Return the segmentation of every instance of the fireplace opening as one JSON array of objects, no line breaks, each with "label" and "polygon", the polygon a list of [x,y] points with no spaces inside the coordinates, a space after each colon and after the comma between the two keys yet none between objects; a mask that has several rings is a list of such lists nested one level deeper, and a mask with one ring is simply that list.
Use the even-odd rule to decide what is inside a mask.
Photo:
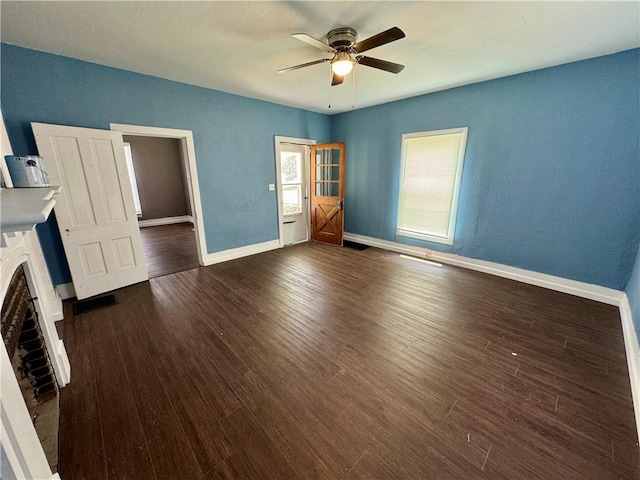
[{"label": "fireplace opening", "polygon": [[1,315],[1,334],[32,421],[52,471],[57,473],[59,412],[59,388],[49,356],[32,298],[30,293],[22,264],[13,275],[2,306]]}]

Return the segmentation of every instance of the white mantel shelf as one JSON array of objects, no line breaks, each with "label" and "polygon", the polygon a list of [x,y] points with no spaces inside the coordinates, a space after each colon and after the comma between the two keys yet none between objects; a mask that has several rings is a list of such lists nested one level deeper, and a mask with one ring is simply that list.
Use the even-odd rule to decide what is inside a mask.
[{"label": "white mantel shelf", "polygon": [[25,188],[3,188],[0,192],[0,230],[4,233],[9,233],[27,231],[32,230],[36,224],[43,223],[46,221],[55,204],[54,195],[61,192],[61,187],[57,186],[49,187]]}]

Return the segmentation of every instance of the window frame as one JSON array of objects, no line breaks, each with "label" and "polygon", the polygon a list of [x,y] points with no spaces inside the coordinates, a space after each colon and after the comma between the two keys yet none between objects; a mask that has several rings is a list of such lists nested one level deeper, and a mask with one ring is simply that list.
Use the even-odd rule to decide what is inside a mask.
[{"label": "window frame", "polygon": [[132,190],[132,193],[134,201],[134,207],[137,217],[142,217],[142,210],[141,203],[137,181],[135,173],[135,169],[133,161],[133,156],[132,149],[129,142],[123,142],[128,173],[129,173],[129,179]]},{"label": "window frame", "polygon": [[[280,151],[280,173],[281,183],[280,187],[282,196],[283,217],[287,217],[298,216],[303,214],[304,207],[305,193],[303,192],[305,167],[304,169],[305,156],[299,152],[287,152],[289,153],[293,153],[297,158],[296,164],[298,176],[298,182],[286,182],[282,171],[283,163],[283,159],[282,157],[285,152]],[[300,193],[299,200],[300,200],[299,205],[300,211],[293,213],[284,213],[284,189],[288,186],[297,186]]]},{"label": "window frame", "polygon": [[[409,238],[447,245],[453,245],[454,241],[457,218],[459,200],[468,132],[468,127],[459,127],[455,128],[409,133],[402,135],[401,161],[398,196],[398,203],[396,223],[396,235]],[[407,162],[408,139],[448,135],[461,134],[460,146],[456,163],[456,170],[447,235],[441,236],[418,231],[402,229],[398,227],[401,211],[401,198]]]}]

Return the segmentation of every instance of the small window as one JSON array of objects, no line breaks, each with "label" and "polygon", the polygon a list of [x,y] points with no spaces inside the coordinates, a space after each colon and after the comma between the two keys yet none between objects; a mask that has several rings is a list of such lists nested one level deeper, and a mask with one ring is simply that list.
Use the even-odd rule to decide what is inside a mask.
[{"label": "small window", "polygon": [[449,245],[453,244],[459,195],[467,133],[468,128],[463,128],[406,134],[402,138],[402,164],[397,226],[397,235]]},{"label": "small window", "polygon": [[286,216],[301,214],[303,206],[302,185],[302,154],[295,152],[282,152],[281,157],[281,171],[283,199],[283,215]]},{"label": "small window", "polygon": [[126,158],[127,168],[131,185],[136,214],[140,217],[142,215],[141,204],[137,184],[133,162],[131,148],[129,142],[124,142],[125,158]]}]

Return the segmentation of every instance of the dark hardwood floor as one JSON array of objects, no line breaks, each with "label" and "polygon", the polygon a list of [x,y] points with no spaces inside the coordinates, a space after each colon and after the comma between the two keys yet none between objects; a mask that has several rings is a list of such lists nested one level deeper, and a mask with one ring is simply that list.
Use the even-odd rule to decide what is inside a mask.
[{"label": "dark hardwood floor", "polygon": [[401,258],[396,254],[372,248],[362,251],[310,243],[161,277],[116,292],[120,304],[73,318],[67,303],[63,330],[72,370],[72,382],[62,390],[59,471],[63,479],[216,479],[220,478],[327,479],[638,479],[640,472],[639,450],[619,315],[614,307],[484,274],[448,266],[438,267]]},{"label": "dark hardwood floor", "polygon": [[199,267],[195,234],[192,223],[182,223],[159,226],[140,228],[149,278],[153,278]]}]

